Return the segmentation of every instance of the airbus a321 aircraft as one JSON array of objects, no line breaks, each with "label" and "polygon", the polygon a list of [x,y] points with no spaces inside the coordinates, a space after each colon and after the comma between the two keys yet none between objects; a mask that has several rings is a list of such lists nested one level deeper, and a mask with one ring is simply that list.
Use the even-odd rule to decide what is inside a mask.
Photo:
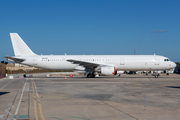
[{"label": "airbus a321 aircraft", "polygon": [[[6,58],[10,61],[11,61],[22,64],[35,67],[40,68],[55,70],[71,70],[84,72],[87,76],[87,77],[91,78],[95,77],[96,74],[107,75],[115,75],[120,71],[149,71],[168,70],[176,67],[176,64],[168,59],[167,57],[156,55],[38,55],[33,52],[32,51],[21,38],[17,33],[10,33],[10,35],[12,43],[15,56],[9,57],[4,57]],[[158,73],[153,75],[157,78],[158,77]]]}]

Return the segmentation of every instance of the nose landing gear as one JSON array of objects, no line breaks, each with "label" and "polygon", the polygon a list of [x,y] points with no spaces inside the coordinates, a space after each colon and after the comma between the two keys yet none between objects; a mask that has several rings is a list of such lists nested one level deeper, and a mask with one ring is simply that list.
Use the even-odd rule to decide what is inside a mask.
[{"label": "nose landing gear", "polygon": [[156,72],[151,75],[155,76],[155,78],[158,78],[159,74],[159,73]]},{"label": "nose landing gear", "polygon": [[158,75],[155,75],[155,78],[158,78]]}]

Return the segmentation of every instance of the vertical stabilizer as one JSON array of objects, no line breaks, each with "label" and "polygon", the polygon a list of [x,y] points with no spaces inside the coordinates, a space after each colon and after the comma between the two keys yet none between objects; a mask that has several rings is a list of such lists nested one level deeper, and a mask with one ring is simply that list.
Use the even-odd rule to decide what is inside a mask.
[{"label": "vertical stabilizer", "polygon": [[21,38],[17,33],[10,33],[10,35],[12,43],[15,56],[28,55],[37,55],[32,52],[32,51],[27,45]]}]

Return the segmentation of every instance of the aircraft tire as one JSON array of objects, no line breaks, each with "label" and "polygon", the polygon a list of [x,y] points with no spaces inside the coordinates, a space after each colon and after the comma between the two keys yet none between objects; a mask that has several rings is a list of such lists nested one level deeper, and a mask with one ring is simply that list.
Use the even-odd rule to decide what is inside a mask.
[{"label": "aircraft tire", "polygon": [[89,74],[88,73],[87,78],[94,78],[96,76],[93,74]]},{"label": "aircraft tire", "polygon": [[88,73],[87,78],[90,78],[90,74],[89,75]]}]

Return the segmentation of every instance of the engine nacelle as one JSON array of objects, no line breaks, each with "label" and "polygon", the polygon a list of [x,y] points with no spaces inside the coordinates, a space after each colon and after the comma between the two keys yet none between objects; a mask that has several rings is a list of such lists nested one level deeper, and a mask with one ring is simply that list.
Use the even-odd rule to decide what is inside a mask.
[{"label": "engine nacelle", "polygon": [[114,68],[116,67],[101,67],[101,74],[106,75],[116,75],[117,73],[116,69]]}]

